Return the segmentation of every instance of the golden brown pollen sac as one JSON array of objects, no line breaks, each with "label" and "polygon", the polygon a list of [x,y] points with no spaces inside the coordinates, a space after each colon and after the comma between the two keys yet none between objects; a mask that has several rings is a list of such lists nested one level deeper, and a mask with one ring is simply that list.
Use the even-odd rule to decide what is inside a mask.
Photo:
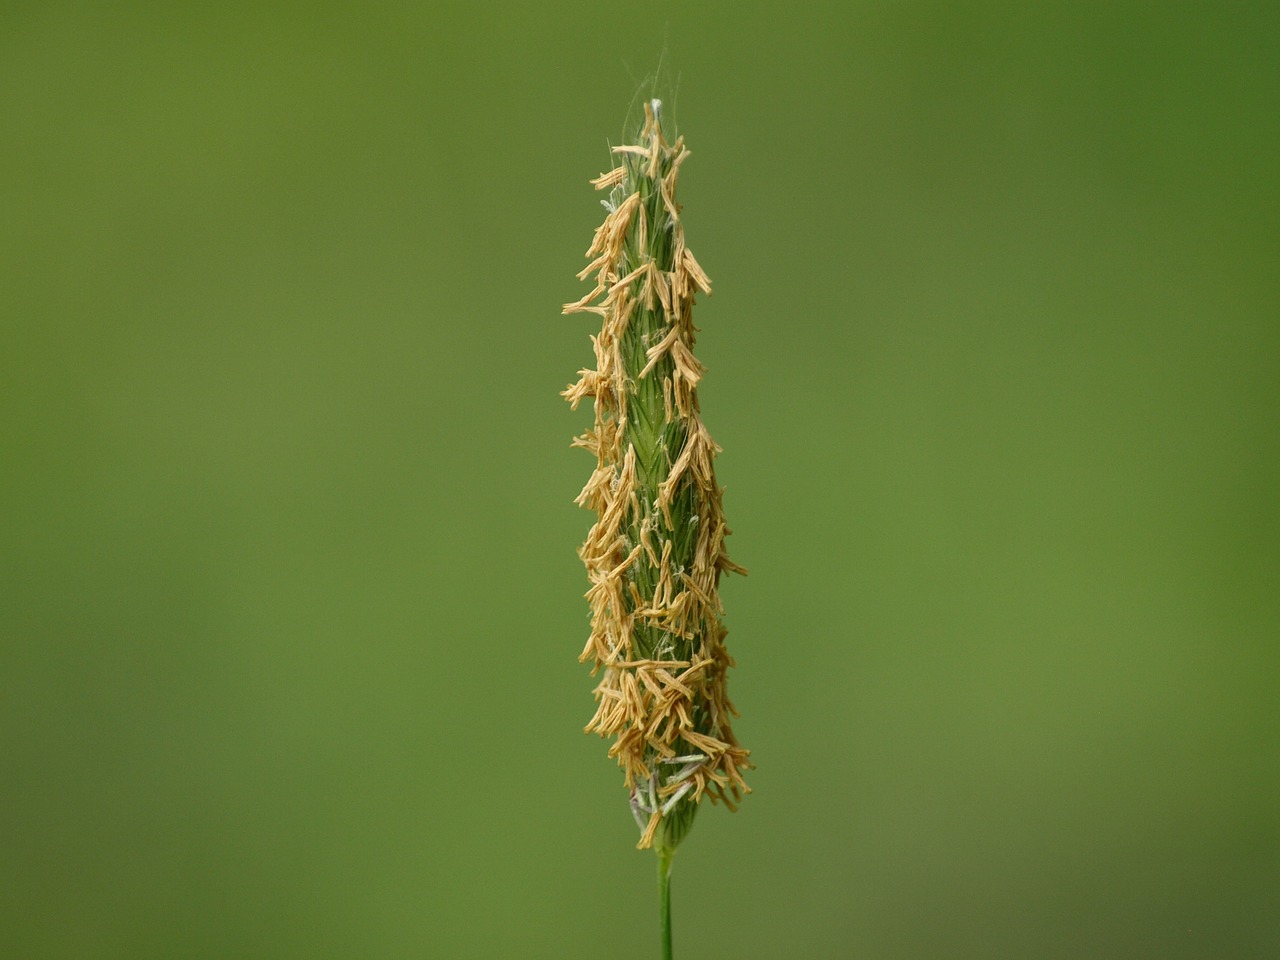
[{"label": "golden brown pollen sac", "polygon": [[580,279],[594,278],[593,291],[563,311],[599,314],[603,325],[593,341],[597,369],[580,371],[580,380],[562,393],[574,407],[588,396],[594,403],[594,426],[573,442],[595,456],[597,464],[576,502],[598,514],[580,553],[590,581],[591,632],[580,657],[600,678],[594,694],[598,709],[585,730],[615,739],[609,751],[622,768],[642,834],[639,846],[675,849],[703,795],[733,807],[748,789],[740,772],[750,767],[749,754],[735,739],[729,720],[737,714],[726,694],[726,672],[734,664],[726,649],[718,588],[722,572],[746,573],[728,559],[724,542],[728,533],[713,464],[719,449],[701,421],[696,391],[705,369],[694,355],[693,295],[711,290],[710,281],[686,245],[676,194],[678,170],[689,154],[682,137],[668,145],[653,102],[647,105],[639,143],[612,148],[621,164],[590,182],[610,194],[605,220],[595,232]]}]

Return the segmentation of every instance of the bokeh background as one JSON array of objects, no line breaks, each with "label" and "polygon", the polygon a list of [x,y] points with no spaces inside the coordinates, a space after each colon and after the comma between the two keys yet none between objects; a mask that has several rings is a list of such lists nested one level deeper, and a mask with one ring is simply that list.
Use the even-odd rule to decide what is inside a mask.
[{"label": "bokeh background", "polygon": [[1048,958],[1265,958],[1280,950],[1280,505],[1280,17],[1273,4],[706,3],[623,9],[584,4],[92,4],[8,2],[0,15],[0,955],[17,958],[645,958],[658,955],[653,856],[639,853],[618,770],[580,729],[591,715],[583,573],[574,553],[591,520],[571,504],[591,465],[568,441],[589,419],[556,396],[590,360],[590,317],[560,317],[601,209],[591,188],[646,76],[663,63],[676,120],[695,153],[681,180],[689,240],[717,288],[699,307],[705,419],[719,443],[734,557],[753,573],[725,584],[740,735],[759,763],[741,812],[706,809],[675,865],[676,949],[685,957]]}]

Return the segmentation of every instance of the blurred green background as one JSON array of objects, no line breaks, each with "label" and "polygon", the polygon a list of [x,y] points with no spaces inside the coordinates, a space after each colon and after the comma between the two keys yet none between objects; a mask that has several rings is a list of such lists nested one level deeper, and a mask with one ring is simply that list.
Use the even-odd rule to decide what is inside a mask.
[{"label": "blurred green background", "polygon": [[591,714],[583,572],[574,553],[591,520],[571,504],[591,465],[567,444],[589,419],[556,396],[590,360],[590,317],[560,317],[601,210],[587,180],[605,169],[633,98],[666,49],[676,119],[694,151],[681,183],[689,241],[717,288],[699,307],[704,417],[719,443],[734,557],[753,573],[725,584],[740,735],[759,765],[742,811],[704,810],[674,873],[677,954],[690,957],[1274,958],[1280,885],[1280,73],[1275,5],[843,3],[792,6],[725,2],[624,9],[584,4],[101,4],[7,3],[0,17],[0,659],[0,956],[20,958],[656,957],[654,857],[639,853],[618,770],[580,729]]}]

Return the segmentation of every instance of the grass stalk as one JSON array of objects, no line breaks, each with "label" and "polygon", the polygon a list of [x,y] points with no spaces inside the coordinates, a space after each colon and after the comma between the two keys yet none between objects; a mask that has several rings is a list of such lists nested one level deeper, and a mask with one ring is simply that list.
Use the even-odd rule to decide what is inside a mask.
[{"label": "grass stalk", "polygon": [[594,691],[597,709],[586,730],[614,740],[608,752],[622,769],[640,836],[637,846],[658,852],[664,956],[671,957],[669,866],[704,797],[732,808],[749,789],[741,774],[752,764],[730,727],[736,712],[726,693],[726,675],[733,662],[726,649],[719,586],[722,574],[747,572],[729,559],[723,543],[729,534],[713,463],[720,450],[702,422],[697,391],[705,370],[694,354],[695,332],[692,315],[696,294],[711,292],[710,280],[687,247],[676,192],[679,170],[689,155],[682,136],[669,143],[663,131],[661,102],[648,101],[636,143],[611,148],[617,165],[591,182],[608,196],[602,202],[607,214],[586,254],[590,262],[578,277],[594,281],[592,291],[563,310],[600,316],[601,331],[592,338],[597,368],[580,370],[580,380],[562,393],[575,408],[585,398],[594,402],[594,425],[573,442],[595,457],[596,467],[576,501],[598,517],[580,551],[590,583],[591,632],[580,657],[600,678]]},{"label": "grass stalk", "polygon": [[663,849],[658,852],[658,867],[662,953],[663,960],[672,960],[673,952],[670,883],[670,876],[672,860],[675,851]]}]

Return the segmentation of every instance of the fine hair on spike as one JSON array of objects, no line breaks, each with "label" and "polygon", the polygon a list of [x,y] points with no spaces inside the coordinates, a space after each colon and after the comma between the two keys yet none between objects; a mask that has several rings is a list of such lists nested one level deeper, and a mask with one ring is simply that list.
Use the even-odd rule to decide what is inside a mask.
[{"label": "fine hair on spike", "polygon": [[660,120],[669,139],[675,139],[679,132],[673,121],[678,112],[679,73],[673,75],[670,63],[670,23],[664,27],[663,41],[654,69],[639,77],[627,66],[633,88],[633,94],[626,116],[621,142],[625,143],[633,140],[644,126],[647,109],[652,109],[655,103],[663,106]]}]

